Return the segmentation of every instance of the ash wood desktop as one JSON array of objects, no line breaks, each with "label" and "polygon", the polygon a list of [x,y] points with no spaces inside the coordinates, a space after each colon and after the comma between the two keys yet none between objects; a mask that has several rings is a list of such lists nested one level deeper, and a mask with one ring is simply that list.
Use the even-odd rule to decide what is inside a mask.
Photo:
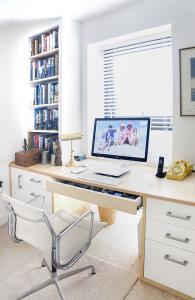
[{"label": "ash wood desktop", "polygon": [[[137,210],[140,205],[140,196],[142,199],[143,206],[142,229],[142,238],[141,269],[140,276],[141,280],[184,299],[195,299],[195,288],[193,280],[195,269],[195,174],[191,175],[181,182],[164,179],[155,178],[156,168],[151,167],[143,164],[130,163],[130,172],[122,177],[122,182],[117,186],[113,186],[91,182],[78,178],[78,175],[71,173],[71,168],[61,167],[55,167],[47,165],[37,165],[27,168],[23,168],[11,163],[10,167],[12,194],[13,192],[13,173],[20,177],[22,171],[25,178],[22,184],[27,184],[28,178],[31,184],[38,185],[48,193],[57,193],[81,200],[87,202],[133,214],[137,214]],[[100,163],[101,159],[90,159],[83,161],[91,170]],[[106,189],[127,194],[125,198],[103,192],[99,192]],[[70,185],[73,183],[81,184],[81,186]],[[86,186],[91,186],[95,189],[87,189]],[[132,197],[129,195],[137,195],[137,197]],[[109,165],[109,161],[103,160],[104,161]]]}]

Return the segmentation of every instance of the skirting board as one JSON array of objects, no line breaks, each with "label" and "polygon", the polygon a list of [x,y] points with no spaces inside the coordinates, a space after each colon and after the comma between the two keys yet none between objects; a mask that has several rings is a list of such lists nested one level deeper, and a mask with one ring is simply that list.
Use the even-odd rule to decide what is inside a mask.
[{"label": "skirting board", "polygon": [[142,281],[154,287],[167,292],[175,296],[185,300],[192,300],[195,299],[187,295],[173,289],[156,282],[152,280],[148,279],[144,277],[140,278]]}]

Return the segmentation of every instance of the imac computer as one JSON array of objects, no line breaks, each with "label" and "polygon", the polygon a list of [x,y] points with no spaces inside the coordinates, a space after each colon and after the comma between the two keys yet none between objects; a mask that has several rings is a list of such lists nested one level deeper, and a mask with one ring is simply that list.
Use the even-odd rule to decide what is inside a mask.
[{"label": "imac computer", "polygon": [[[148,153],[149,134],[150,128],[150,118],[142,117],[138,118],[130,117],[124,118],[95,118],[93,137],[92,148],[91,152],[92,156],[135,161],[146,162]],[[129,171],[129,167],[120,167],[115,164],[110,167],[105,166],[105,168],[101,166],[96,170],[94,170],[94,173],[117,177]]]}]

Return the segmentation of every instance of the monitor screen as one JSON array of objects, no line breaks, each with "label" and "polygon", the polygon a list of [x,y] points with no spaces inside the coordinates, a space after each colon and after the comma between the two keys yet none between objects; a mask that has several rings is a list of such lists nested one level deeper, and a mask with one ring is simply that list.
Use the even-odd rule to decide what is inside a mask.
[{"label": "monitor screen", "polygon": [[95,156],[106,157],[110,158],[131,160],[147,162],[149,135],[150,123],[150,118],[130,118],[105,118],[107,119],[99,118],[95,119],[92,148],[92,155]]}]

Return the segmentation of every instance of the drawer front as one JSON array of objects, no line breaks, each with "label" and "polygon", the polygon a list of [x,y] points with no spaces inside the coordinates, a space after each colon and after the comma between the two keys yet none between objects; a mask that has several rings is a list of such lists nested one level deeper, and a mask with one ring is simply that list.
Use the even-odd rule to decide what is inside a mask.
[{"label": "drawer front", "polygon": [[195,254],[190,252],[189,252],[169,246],[158,243],[150,240],[145,240],[145,256],[144,277],[159,283],[183,293],[192,297],[193,299],[195,296],[194,272],[195,268]]},{"label": "drawer front", "polygon": [[190,206],[176,203],[172,202],[155,199],[147,199],[146,208],[147,218],[149,218],[176,225],[185,227],[195,229],[195,206]]},{"label": "drawer front", "polygon": [[11,168],[11,183],[12,197],[17,198],[15,199],[23,201],[22,200],[24,196],[24,188],[25,184],[24,179],[25,178],[24,173],[22,170],[14,168]]},{"label": "drawer front", "polygon": [[29,188],[25,188],[23,201],[28,204],[39,208],[43,208],[47,213],[51,214],[52,212],[52,193],[45,191],[41,189],[36,188],[36,189],[32,187],[27,187]]},{"label": "drawer front", "polygon": [[26,172],[25,175],[25,183],[30,186],[37,188],[47,189],[46,188],[46,183],[49,178],[49,177],[39,174],[31,172]]},{"label": "drawer front", "polygon": [[195,230],[166,223],[161,222],[151,219],[146,219],[146,238],[155,241],[163,243],[171,246],[180,248],[188,251],[195,252]]},{"label": "drawer front", "polygon": [[106,193],[98,192],[91,190],[70,185],[55,181],[48,181],[47,186],[47,190],[54,193],[60,194],[76,199],[86,202],[96,204],[101,206],[115,209],[129,213],[133,214],[137,214],[137,210],[141,203],[141,197],[137,197],[136,199],[124,198],[117,196],[111,195]]},{"label": "drawer front", "polygon": [[32,186],[32,187],[46,189],[46,183],[47,181],[50,177],[36,173],[27,171],[17,168],[11,168],[12,186],[13,187],[16,189],[22,189],[25,185]]},{"label": "drawer front", "polygon": [[49,177],[26,171],[23,170],[18,168],[11,168],[11,172],[12,192],[12,197],[13,197],[18,200],[23,201],[37,207],[42,208],[42,204],[44,209],[48,214],[52,214],[52,195],[50,192],[46,191],[46,181]]}]

